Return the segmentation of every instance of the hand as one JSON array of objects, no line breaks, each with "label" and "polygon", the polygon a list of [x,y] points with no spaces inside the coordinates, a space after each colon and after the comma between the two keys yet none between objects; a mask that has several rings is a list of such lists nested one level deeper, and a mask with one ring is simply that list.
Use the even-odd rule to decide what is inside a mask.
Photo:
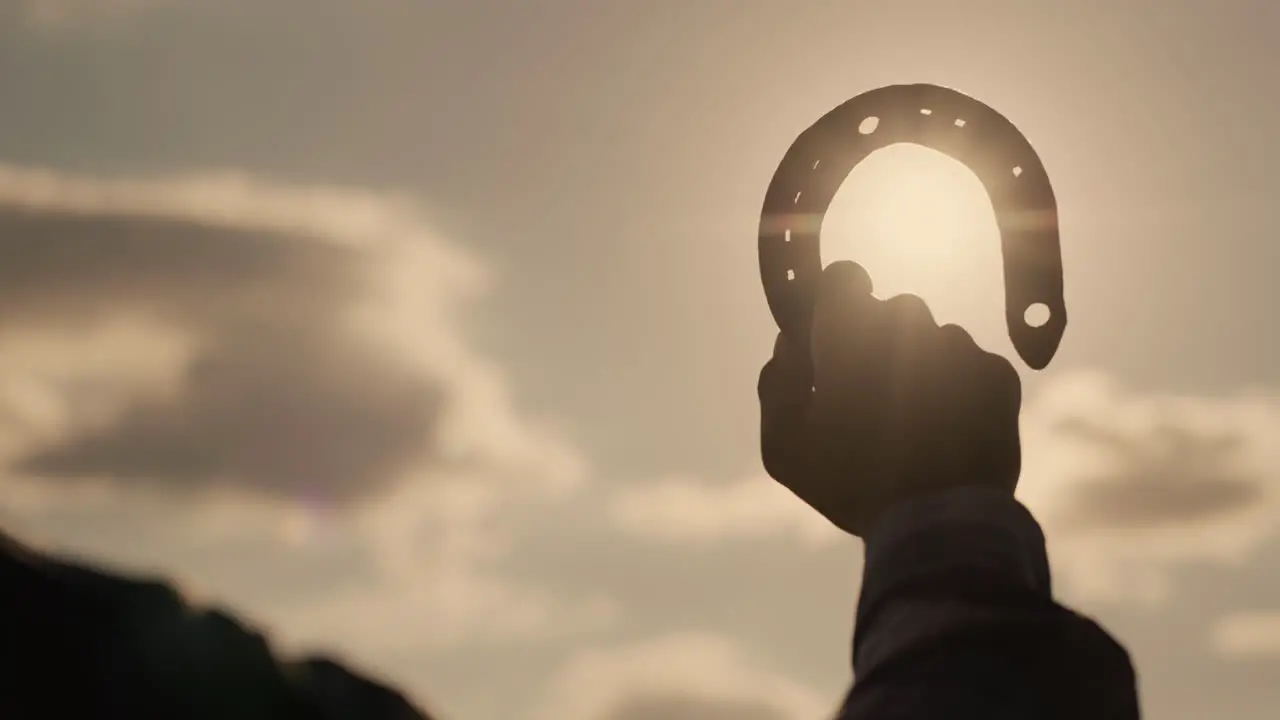
[{"label": "hand", "polygon": [[924,301],[911,294],[880,300],[872,295],[872,281],[864,269],[852,262],[835,262],[823,272],[815,303],[810,348],[796,348],[780,334],[772,358],[762,369],[758,388],[762,414],[762,457],[768,473],[844,531],[865,538],[884,511],[901,501],[935,491],[970,485],[997,488],[1013,493],[1020,473],[1021,458],[1018,422],[1022,392],[1018,375],[1006,359],[980,349],[966,331],[955,325],[938,326]]}]

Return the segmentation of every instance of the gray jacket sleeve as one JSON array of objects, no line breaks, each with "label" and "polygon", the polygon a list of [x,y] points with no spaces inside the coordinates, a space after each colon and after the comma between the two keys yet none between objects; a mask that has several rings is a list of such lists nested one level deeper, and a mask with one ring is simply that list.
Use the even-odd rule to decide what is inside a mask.
[{"label": "gray jacket sleeve", "polygon": [[1044,536],[1028,510],[1006,494],[975,488],[964,488],[915,500],[892,509],[869,538],[853,646],[854,684],[840,713],[840,720],[1050,719],[1131,720],[1139,717],[1135,677],[1127,652],[1097,624],[1053,601]]}]

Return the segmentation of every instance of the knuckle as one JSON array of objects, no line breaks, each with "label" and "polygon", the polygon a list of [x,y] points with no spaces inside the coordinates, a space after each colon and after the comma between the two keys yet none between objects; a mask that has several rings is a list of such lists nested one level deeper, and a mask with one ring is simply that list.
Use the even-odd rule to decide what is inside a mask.
[{"label": "knuckle", "polygon": [[884,301],[886,307],[892,314],[909,318],[933,317],[927,304],[920,296],[908,293],[896,295]]},{"label": "knuckle", "polygon": [[947,348],[953,352],[962,351],[969,349],[977,349],[977,345],[968,331],[956,324],[947,324],[940,327],[940,333]]},{"label": "knuckle", "polygon": [[780,332],[776,335],[771,356],[775,358],[788,351],[788,347],[787,338]]},{"label": "knuckle", "polygon": [[768,433],[762,439],[761,455],[763,467],[769,476],[781,482],[785,480],[791,475],[795,462],[794,453],[790,444],[776,437],[770,437]]},{"label": "knuckle", "polygon": [[983,363],[995,387],[1004,397],[1017,404],[1021,404],[1021,379],[1016,369],[1007,359],[1000,355],[983,351]]},{"label": "knuckle", "polygon": [[1021,403],[1022,393],[1022,387],[1020,377],[1013,365],[1003,358],[999,358],[1002,368],[1002,374],[1011,397],[1019,404]]},{"label": "knuckle", "polygon": [[762,403],[766,401],[771,393],[771,366],[774,361],[771,360],[764,365],[759,374],[757,382],[757,397]]},{"label": "knuckle", "polygon": [[883,301],[881,325],[886,332],[891,328],[896,328],[895,332],[905,332],[913,335],[928,333],[937,327],[936,322],[926,302],[917,295],[901,294]]},{"label": "knuckle", "polygon": [[763,468],[771,477],[776,476],[777,462],[775,454],[771,452],[767,443],[762,443],[761,455]]},{"label": "knuckle", "polygon": [[827,292],[839,294],[847,293],[870,295],[873,288],[873,283],[869,274],[860,264],[847,260],[832,262],[823,272],[822,281],[822,286]]},{"label": "knuckle", "polygon": [[998,354],[982,351],[982,362],[992,376],[997,379],[1005,383],[1019,379],[1016,372],[1011,363]]}]

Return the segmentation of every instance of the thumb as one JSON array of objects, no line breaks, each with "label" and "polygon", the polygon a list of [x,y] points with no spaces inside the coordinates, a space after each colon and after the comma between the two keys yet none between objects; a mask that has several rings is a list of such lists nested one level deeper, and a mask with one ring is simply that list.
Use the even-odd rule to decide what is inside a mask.
[{"label": "thumb", "polygon": [[808,355],[780,333],[775,342],[773,356],[764,366],[759,376],[758,393],[761,409],[761,454],[766,471],[778,481],[792,474],[791,470],[801,458],[799,443],[805,436],[804,425],[812,395],[813,386],[811,365]]}]

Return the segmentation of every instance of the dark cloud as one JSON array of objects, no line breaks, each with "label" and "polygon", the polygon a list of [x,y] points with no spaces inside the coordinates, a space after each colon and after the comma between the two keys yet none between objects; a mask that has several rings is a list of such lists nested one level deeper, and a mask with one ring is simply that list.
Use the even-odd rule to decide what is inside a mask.
[{"label": "dark cloud", "polygon": [[752,701],[715,700],[676,695],[637,696],[625,701],[602,720],[787,720],[787,715],[776,707]]},{"label": "dark cloud", "polygon": [[17,470],[51,480],[104,477],[179,491],[200,490],[219,482],[265,494],[311,495],[346,501],[383,490],[407,464],[429,453],[445,395],[440,382],[392,358],[387,351],[357,337],[341,322],[342,314],[378,280],[365,252],[296,233],[257,230],[226,224],[125,214],[61,213],[0,206],[0,331],[56,325],[77,328],[126,314],[170,322],[193,336],[199,353],[187,369],[177,398],[140,400],[111,425],[35,448],[17,462]]},{"label": "dark cloud", "polygon": [[4,308],[0,323],[43,323],[58,320],[97,320],[108,314],[133,311],[167,315],[188,324],[213,325],[230,318],[270,316],[301,326],[331,325],[331,314],[358,294],[370,280],[358,251],[295,234],[181,219],[122,214],[55,212],[0,205],[0,307]]},{"label": "dark cloud", "polygon": [[1212,519],[1247,508],[1264,499],[1265,476],[1244,471],[1239,455],[1244,446],[1244,439],[1230,435],[1203,435],[1184,427],[1165,424],[1149,435],[1139,438],[1117,433],[1100,424],[1079,417],[1059,422],[1056,430],[1074,438],[1103,446],[1112,453],[1116,461],[1115,470],[1082,484],[1074,496],[1074,505],[1063,518],[1071,529],[1176,527],[1183,524]]}]

